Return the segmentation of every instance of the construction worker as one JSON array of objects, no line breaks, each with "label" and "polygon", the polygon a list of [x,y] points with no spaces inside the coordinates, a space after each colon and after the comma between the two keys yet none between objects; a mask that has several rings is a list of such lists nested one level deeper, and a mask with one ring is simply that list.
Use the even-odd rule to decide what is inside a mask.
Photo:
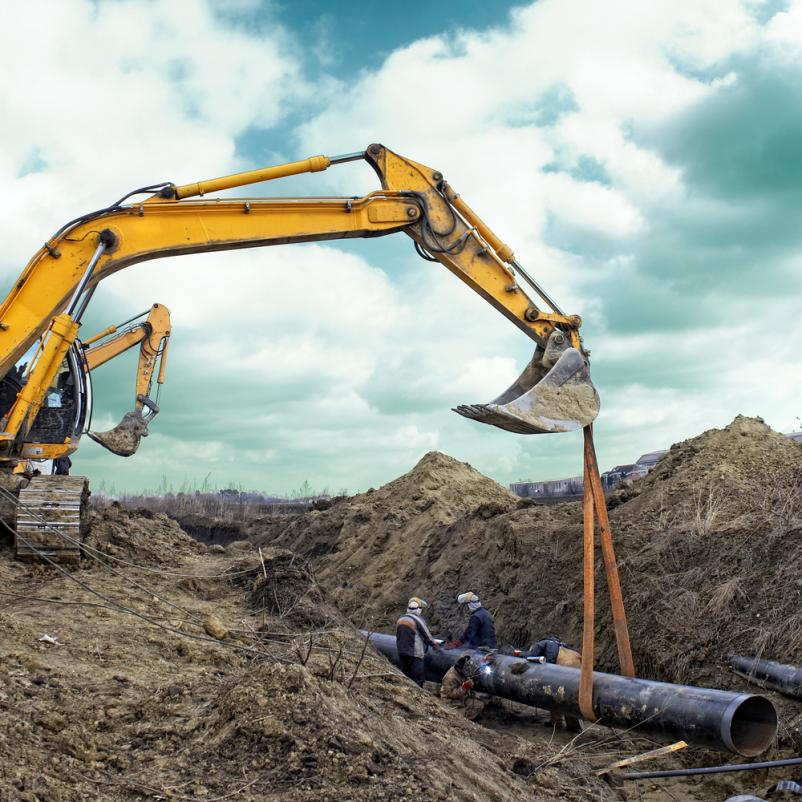
[{"label": "construction worker", "polygon": [[450,706],[460,711],[469,720],[474,721],[480,714],[484,708],[484,703],[475,696],[472,691],[474,684],[472,677],[470,655],[462,655],[446,673],[443,678],[440,690],[440,697],[449,702]]},{"label": "construction worker", "polygon": [[473,648],[480,648],[497,649],[495,628],[492,614],[482,606],[478,596],[473,592],[467,592],[458,595],[457,602],[461,607],[466,605],[470,615],[468,625],[461,638],[448,644],[446,648],[458,648],[462,646]]},{"label": "construction worker", "polygon": [[[544,658],[546,663],[575,668],[581,668],[581,656],[579,652],[570,648],[554,634],[548,635],[537,642],[530,648],[527,656]],[[565,721],[566,729],[573,732],[582,732],[581,725],[577,718],[565,715]],[[551,725],[555,727],[560,726],[563,718],[561,714],[551,712]]]},{"label": "construction worker", "polygon": [[576,651],[569,648],[567,644],[561,641],[556,635],[550,634],[538,641],[532,646],[527,654],[528,657],[545,657],[545,662],[564,666],[577,667],[581,667],[581,655]]},{"label": "construction worker", "polygon": [[424,680],[424,657],[426,649],[430,647],[439,652],[441,647],[433,638],[423,617],[423,611],[428,605],[424,600],[414,596],[409,600],[405,614],[398,618],[396,632],[396,645],[401,669],[405,675],[422,687]]}]

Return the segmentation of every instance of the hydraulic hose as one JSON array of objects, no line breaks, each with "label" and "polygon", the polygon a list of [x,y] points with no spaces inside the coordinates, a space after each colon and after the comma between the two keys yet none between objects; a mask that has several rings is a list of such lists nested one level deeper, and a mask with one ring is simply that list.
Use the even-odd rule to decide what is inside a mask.
[{"label": "hydraulic hose", "polygon": [[802,757],[743,764],[731,764],[718,766],[645,772],[625,773],[620,776],[624,779],[635,780],[703,775],[766,769],[797,765],[802,765]]}]

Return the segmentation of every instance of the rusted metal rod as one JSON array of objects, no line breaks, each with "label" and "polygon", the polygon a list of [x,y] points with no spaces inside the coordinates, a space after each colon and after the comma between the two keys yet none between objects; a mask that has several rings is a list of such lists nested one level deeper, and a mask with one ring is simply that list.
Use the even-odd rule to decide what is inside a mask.
[{"label": "rusted metal rod", "polygon": [[600,543],[605,567],[620,667],[624,676],[635,677],[635,671],[617,564],[604,494],[601,482],[593,439],[592,425],[584,427],[584,455],[591,486],[596,517],[599,525]]}]

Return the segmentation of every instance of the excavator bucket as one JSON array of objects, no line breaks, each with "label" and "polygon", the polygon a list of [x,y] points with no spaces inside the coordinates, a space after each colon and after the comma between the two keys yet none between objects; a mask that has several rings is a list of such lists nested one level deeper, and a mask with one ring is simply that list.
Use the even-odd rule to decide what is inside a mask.
[{"label": "excavator bucket", "polygon": [[116,455],[126,457],[133,455],[138,449],[141,438],[148,435],[148,419],[145,418],[140,410],[136,409],[125,414],[120,423],[115,427],[104,432],[88,432],[89,437]]},{"label": "excavator bucket", "polygon": [[600,404],[597,392],[591,381],[586,358],[575,347],[564,348],[550,368],[543,358],[547,351],[538,347],[532,360],[515,382],[503,393],[490,403],[458,406],[454,410],[463,416],[520,434],[567,432],[581,428],[591,423],[598,415]]}]

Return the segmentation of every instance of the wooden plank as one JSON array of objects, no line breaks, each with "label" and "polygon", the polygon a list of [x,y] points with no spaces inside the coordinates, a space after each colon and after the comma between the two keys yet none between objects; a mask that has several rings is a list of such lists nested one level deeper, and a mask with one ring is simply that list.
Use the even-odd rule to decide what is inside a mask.
[{"label": "wooden plank", "polygon": [[596,771],[595,773],[598,777],[613,770],[651,759],[669,754],[687,747],[689,745],[684,741],[680,741],[672,744],[618,761],[602,769]]}]

